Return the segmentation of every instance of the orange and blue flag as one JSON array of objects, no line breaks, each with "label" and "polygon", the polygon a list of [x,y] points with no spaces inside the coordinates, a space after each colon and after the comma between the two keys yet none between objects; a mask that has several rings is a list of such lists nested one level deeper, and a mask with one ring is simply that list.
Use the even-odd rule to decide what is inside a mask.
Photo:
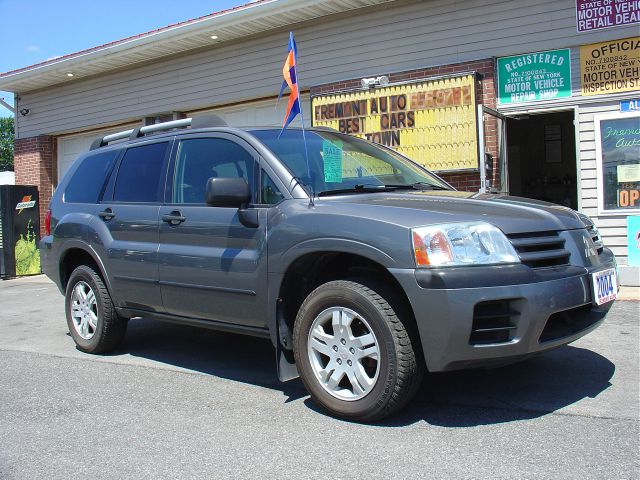
[{"label": "orange and blue flag", "polygon": [[297,46],[292,32],[291,31],[288,46],[288,53],[282,69],[284,80],[279,93],[278,100],[280,99],[287,85],[290,90],[289,99],[283,123],[282,133],[295,117],[301,113],[299,90],[297,79]]}]

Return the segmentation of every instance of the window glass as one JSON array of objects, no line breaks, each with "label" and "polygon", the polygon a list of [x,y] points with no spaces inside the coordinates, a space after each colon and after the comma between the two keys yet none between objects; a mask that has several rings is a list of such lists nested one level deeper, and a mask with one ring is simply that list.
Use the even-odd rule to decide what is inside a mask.
[{"label": "window glass", "polygon": [[240,145],[230,140],[219,138],[202,138],[200,139],[190,139],[181,141],[178,151],[173,184],[173,203],[203,204],[205,200],[206,183],[210,177],[244,178],[253,192],[254,157]]},{"label": "window glass", "polygon": [[113,150],[102,153],[91,154],[84,159],[81,164],[74,173],[64,193],[64,202],[69,203],[97,203],[100,198],[119,152],[118,150]]},{"label": "window glass", "polygon": [[399,188],[410,189],[419,184],[425,188],[450,189],[444,182],[434,175],[393,151],[378,146],[355,137],[324,130],[311,130],[303,134],[301,130],[288,129],[281,133],[279,129],[250,131],[273,152],[290,172],[315,194],[322,194],[345,189],[353,189],[359,186]]},{"label": "window glass", "polygon": [[279,190],[271,178],[263,171],[261,171],[261,196],[260,203],[267,205],[273,205],[277,203],[285,197]]},{"label": "window glass", "polygon": [[640,116],[603,119],[599,122],[601,146],[600,144],[602,177],[603,205],[604,209],[609,211],[635,209],[640,208]]},{"label": "window glass", "polygon": [[119,167],[114,194],[114,201],[131,202],[160,202],[160,187],[163,164],[169,142],[151,144],[130,148],[126,152]]}]

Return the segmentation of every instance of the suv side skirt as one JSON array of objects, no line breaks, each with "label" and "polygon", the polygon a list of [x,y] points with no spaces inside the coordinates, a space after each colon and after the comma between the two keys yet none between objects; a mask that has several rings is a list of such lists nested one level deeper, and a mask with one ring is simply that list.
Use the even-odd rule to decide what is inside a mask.
[{"label": "suv side skirt", "polygon": [[236,333],[263,338],[270,339],[270,333],[268,329],[234,324],[212,320],[207,320],[185,317],[181,317],[143,310],[116,308],[119,315],[129,318],[139,317],[147,319],[156,320],[165,322],[191,326],[232,333]]}]

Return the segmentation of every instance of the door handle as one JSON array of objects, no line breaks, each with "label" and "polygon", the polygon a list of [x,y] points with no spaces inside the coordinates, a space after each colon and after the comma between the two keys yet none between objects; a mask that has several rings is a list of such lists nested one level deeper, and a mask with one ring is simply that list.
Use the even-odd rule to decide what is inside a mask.
[{"label": "door handle", "polygon": [[170,214],[162,216],[162,220],[167,223],[171,225],[178,225],[186,220],[186,217],[182,216],[182,214],[178,211],[172,211]]},{"label": "door handle", "polygon": [[98,215],[101,218],[105,221],[108,221],[114,218],[115,216],[111,208],[108,208],[103,211],[99,212]]}]

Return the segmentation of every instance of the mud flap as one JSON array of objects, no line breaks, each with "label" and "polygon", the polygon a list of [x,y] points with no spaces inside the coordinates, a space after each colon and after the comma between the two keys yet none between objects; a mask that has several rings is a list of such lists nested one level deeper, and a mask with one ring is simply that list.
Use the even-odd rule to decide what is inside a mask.
[{"label": "mud flap", "polygon": [[292,333],[287,325],[283,314],[278,307],[277,322],[277,336],[276,349],[277,361],[278,377],[280,381],[288,381],[299,377],[293,353],[293,342]]}]

